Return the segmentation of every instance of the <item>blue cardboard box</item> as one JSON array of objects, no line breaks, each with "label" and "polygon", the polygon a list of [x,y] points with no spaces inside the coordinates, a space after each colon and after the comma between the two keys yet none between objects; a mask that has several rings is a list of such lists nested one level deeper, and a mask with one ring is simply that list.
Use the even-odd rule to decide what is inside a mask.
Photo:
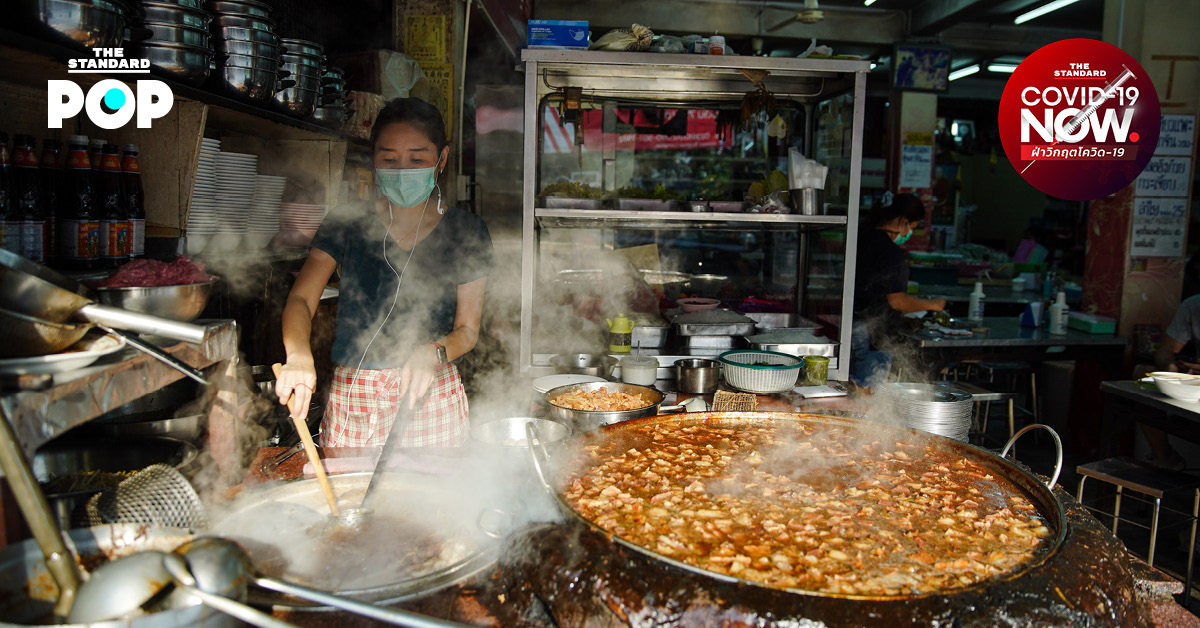
[{"label": "blue cardboard box", "polygon": [[587,48],[589,44],[589,30],[587,21],[543,20],[528,20],[527,46],[533,48]]}]

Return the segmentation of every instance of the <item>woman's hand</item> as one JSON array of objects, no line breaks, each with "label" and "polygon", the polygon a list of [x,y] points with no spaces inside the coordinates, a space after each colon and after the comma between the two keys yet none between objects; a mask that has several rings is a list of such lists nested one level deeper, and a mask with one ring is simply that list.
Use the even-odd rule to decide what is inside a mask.
[{"label": "woman's hand", "polygon": [[402,398],[408,392],[408,407],[412,409],[418,399],[424,397],[434,378],[435,372],[439,365],[437,352],[433,344],[425,344],[416,350],[401,370],[400,375],[401,380],[399,394]]},{"label": "woman's hand", "polygon": [[316,374],[313,360],[293,359],[284,364],[277,378],[275,390],[281,404],[287,406],[289,398],[294,395],[295,399],[291,414],[291,418],[306,418],[316,383]]}]

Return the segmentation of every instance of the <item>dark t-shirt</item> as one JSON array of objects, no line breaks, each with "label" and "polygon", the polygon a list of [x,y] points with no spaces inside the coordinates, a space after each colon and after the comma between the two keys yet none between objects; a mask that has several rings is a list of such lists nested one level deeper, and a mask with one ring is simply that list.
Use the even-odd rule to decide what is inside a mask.
[{"label": "dark t-shirt", "polygon": [[887,294],[906,292],[909,278],[909,269],[905,252],[882,231],[872,228],[860,236],[856,260],[854,311],[856,320],[871,322],[881,318],[885,328],[899,323],[899,314],[887,303]]},{"label": "dark t-shirt", "polygon": [[[386,228],[369,200],[340,206],[331,211],[313,239],[312,246],[329,254],[342,266],[336,332],[332,350],[332,361],[343,366],[357,367],[361,358],[363,368],[396,368],[404,365],[414,348],[452,332],[457,303],[457,287],[487,276],[494,262],[492,243],[486,226],[478,216],[451,206],[427,238],[419,243],[411,254],[387,237],[387,260],[383,256]],[[397,299],[397,274],[402,277]],[[389,315],[395,297],[395,308]]]}]

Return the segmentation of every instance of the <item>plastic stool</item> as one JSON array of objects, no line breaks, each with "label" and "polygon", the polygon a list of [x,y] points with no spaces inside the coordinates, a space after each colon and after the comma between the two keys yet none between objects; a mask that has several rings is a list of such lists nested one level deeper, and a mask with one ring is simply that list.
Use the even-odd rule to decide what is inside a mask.
[{"label": "plastic stool", "polygon": [[1030,396],[1029,400],[1030,410],[1034,423],[1038,422],[1039,413],[1037,397],[1037,370],[1031,363],[1022,361],[1001,362],[989,361],[983,361],[968,365],[966,375],[969,379],[972,366],[987,374],[987,380],[990,384],[995,382],[997,374],[1009,375],[1012,379],[1012,387],[1015,392],[1017,379],[1027,372],[1029,376]]},{"label": "plastic stool", "polygon": [[[1181,494],[1190,491],[1193,496],[1193,506],[1191,514],[1169,508],[1165,510],[1185,516],[1191,523],[1191,533],[1188,544],[1188,555],[1185,579],[1185,599],[1190,600],[1192,575],[1197,527],[1197,520],[1200,516],[1200,480],[1188,474],[1145,466],[1124,458],[1111,458],[1077,466],[1077,471],[1081,476],[1077,493],[1077,500],[1090,510],[1113,517],[1112,530],[1115,537],[1118,530],[1123,489],[1129,489],[1153,498],[1153,512],[1149,527],[1137,522],[1126,520],[1129,524],[1148,528],[1150,532],[1150,542],[1147,559],[1149,565],[1154,566],[1159,518],[1163,496],[1170,494]],[[1117,489],[1112,515],[1082,502],[1084,485],[1089,477],[1114,485]]]},{"label": "plastic stool", "polygon": [[[994,390],[975,383],[958,381],[960,382],[952,382],[952,386],[972,395],[972,400],[975,404],[975,419],[972,426],[982,434],[986,434],[990,410],[990,403],[994,401],[998,402],[1007,401],[1008,429],[1008,440],[1012,439],[1015,433],[1015,421],[1014,400],[1017,395],[1015,392]],[[981,413],[981,404],[986,404],[983,409]]]}]

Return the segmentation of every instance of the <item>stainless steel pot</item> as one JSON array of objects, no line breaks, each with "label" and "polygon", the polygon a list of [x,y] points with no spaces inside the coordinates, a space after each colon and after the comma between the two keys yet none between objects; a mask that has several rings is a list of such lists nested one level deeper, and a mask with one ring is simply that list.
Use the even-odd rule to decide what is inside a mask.
[{"label": "stainless steel pot", "polygon": [[326,126],[333,128],[340,128],[348,118],[347,113],[344,107],[328,106],[322,106],[315,109],[313,116],[314,121]]},{"label": "stainless steel pot", "polygon": [[153,36],[144,43],[153,44],[165,43],[170,44],[180,44],[205,48],[210,48],[210,35],[207,29],[199,28],[168,23],[147,22],[143,25],[150,30]]},{"label": "stainless steel pot", "polygon": [[136,55],[147,58],[154,67],[178,81],[197,87],[206,80],[210,73],[210,62],[213,56],[212,50],[206,47],[155,42],[148,42],[135,47]]},{"label": "stainless steel pot", "polygon": [[177,4],[162,2],[153,2],[143,1],[142,5],[146,21],[174,24],[202,29],[207,29],[214,16],[205,11],[186,7]]},{"label": "stainless steel pot", "polygon": [[244,27],[221,25],[215,25],[211,29],[215,39],[219,42],[221,40],[231,40],[257,42],[278,45],[279,41],[279,36],[270,29],[263,29]]},{"label": "stainless steel pot", "polygon": [[214,43],[214,51],[231,55],[247,55],[271,58],[278,62],[282,53],[282,49],[277,44],[265,41],[252,41],[240,39],[217,39]]},{"label": "stainless steel pot", "polygon": [[311,116],[314,111],[318,95],[316,91],[308,90],[296,87],[279,90],[273,97],[273,103],[276,109],[293,116],[302,119]]},{"label": "stainless steel pot", "polygon": [[123,40],[128,18],[121,12],[108,9],[79,0],[23,0],[22,4],[26,14],[38,23],[45,30],[63,42],[86,48],[99,47],[118,47]]},{"label": "stainless steel pot", "polygon": [[226,14],[242,14],[255,16],[259,17],[270,18],[272,9],[270,5],[254,0],[210,0],[208,8],[215,13]]},{"label": "stainless steel pot", "polygon": [[616,358],[601,354],[575,353],[573,354],[562,354],[554,356],[550,359],[550,363],[560,373],[571,373],[609,378],[617,362]]},{"label": "stainless steel pot", "polygon": [[295,86],[301,89],[315,92],[319,89],[320,83],[320,78],[318,73],[310,66],[304,66],[293,63],[285,63],[280,64],[281,69],[289,73],[289,77],[295,81]]},{"label": "stainless steel pot", "polygon": [[279,58],[268,55],[258,56],[260,55],[226,54],[220,62],[224,65],[253,69],[257,70],[278,71],[281,67]]},{"label": "stainless steel pot", "polygon": [[219,279],[213,278],[208,281],[188,284],[169,285],[169,286],[94,288],[101,303],[131,311],[144,313],[184,322],[195,320],[204,309]]},{"label": "stainless steel pot", "polygon": [[325,53],[325,48],[321,44],[312,41],[292,38],[282,38],[281,43],[289,54],[303,54],[323,58]]},{"label": "stainless steel pot", "polygon": [[677,391],[696,394],[708,394],[716,391],[720,378],[720,363],[712,359],[689,358],[675,361]]},{"label": "stainless steel pot", "polygon": [[228,27],[256,29],[275,32],[276,23],[273,19],[255,16],[245,15],[239,15],[217,14],[213,19],[213,24],[220,28]]},{"label": "stainless steel pot", "polygon": [[[571,384],[551,389],[545,395],[551,418],[570,426],[576,431],[585,432],[596,430],[604,426],[633,419],[656,415],[661,410],[682,410],[684,406],[672,406],[660,407],[665,395],[660,391],[651,387],[615,382],[591,382],[580,384]],[[646,405],[635,409],[619,411],[599,411],[579,410],[559,405],[555,402],[559,397],[575,391],[589,392],[604,389],[610,392],[619,392],[641,397]]]},{"label": "stainless steel pot", "polygon": [[268,102],[277,89],[278,73],[272,70],[248,68],[227,65],[216,70],[216,79],[221,90],[229,95],[254,104],[261,104]]},{"label": "stainless steel pot", "polygon": [[324,72],[325,61],[323,57],[292,53],[286,49],[281,57],[284,64],[294,64],[298,66],[303,66],[299,69],[307,74],[312,74],[320,79]]}]

